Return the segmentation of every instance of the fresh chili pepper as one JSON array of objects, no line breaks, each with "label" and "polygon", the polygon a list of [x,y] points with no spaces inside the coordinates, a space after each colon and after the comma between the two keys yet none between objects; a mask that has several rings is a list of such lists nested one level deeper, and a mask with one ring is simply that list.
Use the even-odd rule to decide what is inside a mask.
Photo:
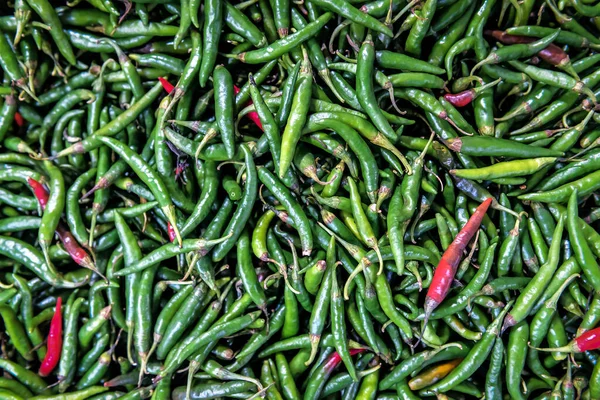
[{"label": "fresh chili pepper", "polygon": [[[247,114],[248,118],[250,118],[259,128],[260,129],[264,131],[261,120],[258,113],[254,111]],[[236,95],[241,91],[238,87],[234,85],[234,94]],[[254,104],[253,103],[253,102],[249,101],[248,105]]]},{"label": "fresh chili pepper", "polygon": [[560,218],[554,232],[551,247],[549,251],[548,259],[521,293],[517,299],[513,308],[507,316],[503,325],[503,330],[520,322],[530,313],[537,300],[541,295],[541,291],[545,289],[555,271],[558,266],[558,262],[560,247],[559,243],[564,226],[564,218]]},{"label": "fresh chili pepper", "polygon": [[260,49],[244,52],[237,55],[231,55],[234,57],[245,63],[256,64],[273,60],[286,53],[291,49],[303,43],[312,37],[333,17],[332,13],[327,12],[322,15],[316,20],[309,23],[304,28],[273,43]]},{"label": "fresh chili pepper", "polygon": [[451,103],[453,105],[457,107],[464,107],[471,103],[475,98],[484,91],[496,85],[501,82],[501,77],[499,79],[481,86],[458,93],[454,94],[449,93],[444,95],[444,99]]},{"label": "fresh chili pepper", "polygon": [[158,77],[158,79],[161,84],[163,88],[167,93],[167,94],[171,94],[175,88],[168,80],[162,77]]},{"label": "fresh chili pepper", "polygon": [[475,234],[478,229],[485,214],[493,199],[488,198],[480,205],[464,227],[461,230],[452,243],[444,253],[436,270],[434,276],[431,286],[429,287],[425,303],[425,321],[426,323],[433,311],[445,298],[449,290],[462,254],[468,243]]},{"label": "fresh chili pepper", "polygon": [[546,48],[555,40],[558,35],[558,31],[536,41],[526,42],[527,41],[518,42],[509,46],[503,47],[491,52],[486,58],[482,60],[472,69],[471,74],[482,65],[489,64],[494,64],[514,60],[521,58],[526,58],[538,53]]},{"label": "fresh chili pepper", "polygon": [[[536,53],[541,59],[566,71],[576,79],[579,79],[577,73],[571,64],[569,56],[559,47],[552,43]],[[533,43],[536,39],[530,37],[513,35],[506,32],[494,30],[495,31],[484,32],[505,44]],[[552,41],[558,41],[558,39],[563,32],[559,30],[548,32],[550,34],[545,37],[552,37],[549,35],[555,35],[556,37]]]},{"label": "fresh chili pepper", "polygon": [[[502,398],[502,388],[514,398],[596,398],[600,391],[598,357],[593,349],[571,358],[571,334],[583,338],[599,323],[598,266],[600,235],[596,232],[599,204],[597,87],[600,82],[597,6],[586,1],[545,1],[536,18],[535,1],[455,0],[342,2],[330,1],[249,0],[244,2],[183,0],[177,4],[96,0],[56,8],[46,0],[14,0],[0,16],[0,62],[5,78],[0,88],[0,269],[0,308],[6,332],[0,366],[12,379],[0,378],[0,397],[64,399],[268,398],[413,399],[434,395]],[[31,370],[48,353],[43,336],[63,300],[65,321],[56,390]],[[122,344],[112,326],[128,331],[127,343]],[[189,364],[186,383],[174,372]],[[428,289],[424,310],[418,307],[422,289]],[[542,345],[554,351],[540,358]],[[498,212],[476,211],[485,205]]]},{"label": "fresh chili pepper", "polygon": [[538,351],[567,352],[574,353],[581,353],[581,352],[594,350],[600,348],[600,329],[596,328],[586,332],[577,337],[566,346],[555,348],[537,348]]}]

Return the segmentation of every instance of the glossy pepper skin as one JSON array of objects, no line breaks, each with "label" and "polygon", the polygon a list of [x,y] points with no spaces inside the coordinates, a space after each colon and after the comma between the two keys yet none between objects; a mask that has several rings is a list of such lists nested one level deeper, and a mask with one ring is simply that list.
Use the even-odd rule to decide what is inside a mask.
[{"label": "glossy pepper skin", "polygon": [[558,352],[583,353],[581,352],[596,350],[600,347],[600,328],[596,328],[585,332],[573,339],[568,345],[560,347],[552,348],[542,348],[536,349],[541,351]]},{"label": "glossy pepper skin", "polygon": [[452,242],[441,258],[426,296],[425,305],[426,320],[433,311],[445,298],[449,290],[464,250],[477,231],[486,212],[492,202],[492,198],[488,198],[478,206],[475,212],[469,219],[466,224]]},{"label": "glossy pepper skin", "polygon": [[252,0],[86,1],[12,0],[0,9],[0,217],[0,323],[2,327],[0,399],[96,400],[240,398],[278,400],[414,400],[427,397],[450,398],[510,398],[600,399],[600,265],[600,106],[600,7],[592,1],[397,0]]},{"label": "glossy pepper skin", "polygon": [[54,369],[57,366],[60,359],[62,348],[63,325],[62,316],[62,298],[58,297],[56,302],[55,311],[51,321],[47,341],[47,346],[48,350],[44,359],[39,369],[38,374],[43,377],[48,376]]}]

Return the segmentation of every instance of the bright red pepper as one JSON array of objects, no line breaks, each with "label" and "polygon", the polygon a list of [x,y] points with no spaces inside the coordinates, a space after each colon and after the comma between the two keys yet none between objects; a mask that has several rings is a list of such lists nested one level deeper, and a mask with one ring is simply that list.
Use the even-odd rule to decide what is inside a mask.
[{"label": "bright red pepper", "polygon": [[475,96],[475,92],[472,88],[455,94],[448,93],[444,95],[444,98],[450,103],[456,107],[464,107],[471,103]]},{"label": "bright red pepper", "polygon": [[61,310],[62,302],[62,298],[58,296],[56,304],[55,312],[51,321],[47,342],[47,352],[38,372],[40,376],[44,377],[49,375],[57,365],[60,359],[62,348],[62,314]]},{"label": "bright red pepper", "polygon": [[[67,252],[76,263],[86,268],[97,271],[91,258],[87,252],[82,248],[68,229],[67,230],[61,221],[58,226],[56,232],[65,248]],[[49,193],[45,187],[39,182],[31,178],[28,178],[28,182],[34,193],[43,211],[44,210],[48,201]]]},{"label": "bright red pepper", "polygon": [[[330,372],[334,370],[342,361],[342,359],[338,352],[336,351],[330,355],[328,359],[325,360],[324,364],[324,368]],[[365,351],[365,349],[350,349],[349,352],[351,356],[361,353]]]},{"label": "bright red pepper", "polygon": [[474,88],[465,90],[456,94],[448,93],[444,95],[444,99],[456,107],[464,107],[471,103],[472,101],[484,91],[497,84],[502,80],[500,79],[486,84],[483,84]]},{"label": "bright red pepper", "polygon": [[96,271],[96,268],[90,256],[79,244],[70,231],[69,232],[61,222],[57,228],[56,232],[60,239],[66,251],[77,264],[89,269]]},{"label": "bright red pepper", "polygon": [[31,178],[28,178],[28,183],[33,190],[34,194],[36,197],[42,209],[45,209],[47,203],[49,198],[49,193],[43,184]]},{"label": "bright red pepper", "polygon": [[[254,111],[247,114],[248,118],[250,118],[262,131],[263,129],[262,124],[258,115],[257,112]],[[238,87],[234,85],[234,92],[236,95],[241,91]],[[254,104],[251,100],[246,104],[249,105]]]},{"label": "bright red pepper", "polygon": [[462,229],[454,239],[442,256],[436,269],[431,283],[429,287],[424,306],[425,310],[425,322],[436,307],[443,301],[448,293],[464,251],[467,245],[478,230],[487,210],[492,202],[492,198],[488,198],[482,203],[478,207]]},{"label": "bright red pepper", "polygon": [[169,241],[173,243],[176,238],[176,234],[175,231],[170,223],[168,223],[168,231]]},{"label": "bright red pepper", "polygon": [[22,116],[19,112],[16,112],[14,118],[14,119],[16,123],[19,127],[22,127],[24,123],[24,120]]},{"label": "bright red pepper", "polygon": [[586,332],[585,332],[574,340],[574,342],[577,347],[577,352],[581,352],[593,350],[596,350],[600,348],[600,327],[599,327]]},{"label": "bright red pepper", "polygon": [[158,79],[160,82],[165,91],[169,94],[173,93],[172,92],[175,88],[175,86],[173,85],[164,78],[160,77],[158,77]]},{"label": "bright red pepper", "polygon": [[579,336],[571,341],[568,345],[554,348],[535,348],[541,351],[557,352],[580,353],[600,349],[600,326],[583,333]]}]

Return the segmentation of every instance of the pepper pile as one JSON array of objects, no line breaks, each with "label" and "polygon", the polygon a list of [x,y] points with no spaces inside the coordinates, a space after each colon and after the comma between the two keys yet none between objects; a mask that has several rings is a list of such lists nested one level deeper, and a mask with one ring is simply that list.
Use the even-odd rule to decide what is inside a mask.
[{"label": "pepper pile", "polygon": [[589,0],[305,0],[249,0],[236,3],[225,0],[14,0],[3,5],[0,21],[0,146],[0,399],[93,400],[264,398],[271,400],[362,399],[600,399],[600,232],[600,106],[600,4]]}]

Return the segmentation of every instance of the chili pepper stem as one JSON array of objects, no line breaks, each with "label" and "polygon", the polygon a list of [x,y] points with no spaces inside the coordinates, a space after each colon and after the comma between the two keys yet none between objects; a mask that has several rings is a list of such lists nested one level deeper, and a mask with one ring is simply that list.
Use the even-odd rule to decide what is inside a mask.
[{"label": "chili pepper stem", "polygon": [[594,105],[598,104],[597,103],[597,100],[595,95],[593,91],[585,85],[582,81],[578,81],[573,89],[574,91],[579,92],[583,94],[591,99]]},{"label": "chili pepper stem", "polygon": [[320,180],[316,173],[316,171],[306,169],[304,172],[313,180],[320,185],[325,186],[330,184],[337,179],[337,174],[333,176],[330,180],[326,181],[324,181]]},{"label": "chili pepper stem", "polygon": [[195,154],[195,160],[197,165],[199,158],[200,154],[203,148],[207,145],[209,141],[216,137],[218,133],[218,131],[212,127],[211,127],[204,136],[197,148]]},{"label": "chili pepper stem", "polygon": [[350,25],[351,21],[348,20],[343,22],[336,26],[336,27],[331,34],[329,41],[329,45],[328,48],[331,54],[336,54],[339,52],[336,50],[334,50],[333,45],[334,42],[337,37],[342,30],[349,25]]},{"label": "chili pepper stem", "polygon": [[36,96],[34,91],[26,84],[20,80],[16,81],[14,81],[13,84],[20,89],[34,100],[38,102],[39,102],[39,100]]},{"label": "chili pepper stem", "polygon": [[580,353],[581,351],[577,345],[578,344],[574,341],[573,341],[567,345],[559,347],[551,348],[540,348],[531,346],[528,342],[529,347],[538,351],[549,352],[555,352],[576,353]]},{"label": "chili pepper stem", "polygon": [[143,378],[146,373],[147,364],[148,360],[148,353],[138,353],[138,357],[140,361],[140,368],[138,378],[138,382],[137,386],[141,388]]},{"label": "chili pepper stem", "polygon": [[384,267],[383,259],[378,245],[376,243],[372,248],[376,253],[378,258],[379,264],[379,269],[377,273],[377,275],[381,275],[383,273]]},{"label": "chili pepper stem", "polygon": [[560,296],[562,293],[573,280],[580,277],[580,274],[573,274],[567,278],[552,297],[545,302],[544,305],[547,308],[551,309],[556,310],[558,301],[559,301]]},{"label": "chili pepper stem", "polygon": [[382,147],[392,152],[398,159],[404,167],[407,175],[412,175],[413,172],[410,164],[405,157],[381,132],[377,132],[379,133],[370,141],[374,144]]},{"label": "chili pepper stem", "polygon": [[394,87],[392,86],[391,85],[388,89],[388,91],[391,103],[393,107],[399,114],[404,115],[406,114],[406,111],[402,111],[398,106],[394,95]]},{"label": "chili pepper stem", "polygon": [[580,80],[580,78],[573,66],[568,58],[565,58],[557,67],[570,75],[574,78],[578,80]]},{"label": "chili pepper stem", "polygon": [[[364,270],[365,266],[364,263],[368,263],[368,259],[367,261],[364,257],[359,264],[353,271],[348,278],[344,286],[344,299],[349,301],[349,291],[350,285],[353,279]],[[322,222],[318,221],[317,224],[330,235],[347,248],[351,246],[350,244],[341,238],[327,227]],[[313,194],[316,195],[316,194],[313,189]]]},{"label": "chili pepper stem", "polygon": [[487,57],[479,62],[471,69],[469,77],[470,76],[474,76],[475,71],[476,71],[482,66],[487,64],[494,63],[495,59],[495,58],[492,54]]},{"label": "chili pepper stem", "polygon": [[358,275],[365,270],[365,264],[364,266],[362,259],[360,263],[356,268],[355,268],[349,276],[344,286],[344,299],[349,301],[350,297],[349,293],[350,285],[357,275]]},{"label": "chili pepper stem", "polygon": [[492,208],[502,212],[505,212],[510,214],[516,217],[516,218],[521,219],[522,215],[526,216],[527,218],[528,214],[525,212],[518,213],[506,207],[501,205],[496,199],[493,199],[491,205]]},{"label": "chili pepper stem", "polygon": [[168,116],[170,113],[172,109],[180,99],[184,96],[185,92],[182,88],[176,86],[173,91],[169,94],[172,98],[167,107],[165,111],[165,115]]},{"label": "chili pepper stem", "polygon": [[424,305],[424,316],[422,328],[420,333],[419,338],[415,344],[412,348],[416,348],[421,340],[428,323],[430,317],[433,311],[440,303],[430,297],[426,297]]},{"label": "chili pepper stem", "polygon": [[258,391],[250,397],[249,396],[248,400],[252,400],[261,397],[259,398],[264,398],[266,393],[270,387],[271,387],[276,384],[274,382],[272,383]]},{"label": "chili pepper stem", "polygon": [[188,374],[186,386],[186,398],[191,398],[190,395],[193,381],[195,372],[200,368],[199,363],[194,360],[193,359],[190,363],[188,370]]},{"label": "chili pepper stem", "polygon": [[345,103],[345,99],[341,96],[331,80],[330,75],[329,69],[326,69],[318,71],[318,74],[331,90],[335,97],[343,104]]},{"label": "chili pepper stem", "polygon": [[80,202],[84,200],[94,193],[96,191],[105,188],[107,184],[107,180],[103,177],[101,177],[95,185],[79,199]]},{"label": "chili pepper stem", "polygon": [[[155,351],[162,338],[163,337],[155,334],[153,336],[153,342],[147,354],[147,359],[151,359],[150,358]],[[147,367],[147,361],[145,366]],[[156,337],[159,336],[158,338]]]},{"label": "chili pepper stem", "polygon": [[49,250],[49,243],[43,242],[39,242],[40,246],[42,249],[43,254],[45,259],[46,264],[51,268],[53,267],[53,265],[51,261]]},{"label": "chili pepper stem", "polygon": [[266,259],[262,261],[269,262],[270,262],[276,265],[279,271],[280,271],[279,274],[283,277],[285,285],[295,294],[300,294],[300,292],[293,287],[289,281],[288,276],[285,265],[280,264],[280,263],[275,260],[270,258],[266,258]]},{"label": "chili pepper stem", "polygon": [[99,209],[99,205],[97,204],[93,204],[93,206],[91,220],[89,232],[89,239],[87,244],[88,248],[93,248],[94,246],[94,235],[96,228],[97,218],[100,211]]},{"label": "chili pepper stem", "polygon": [[187,281],[187,279],[190,275],[197,262],[200,257],[200,253],[194,253],[191,260],[188,263],[188,267],[184,275],[180,280],[181,281]]},{"label": "chili pepper stem", "polygon": [[440,118],[442,118],[455,128],[457,130],[461,133],[466,136],[472,136],[474,135],[468,132],[467,132],[458,126],[457,127],[456,123],[447,115],[444,116]]}]

